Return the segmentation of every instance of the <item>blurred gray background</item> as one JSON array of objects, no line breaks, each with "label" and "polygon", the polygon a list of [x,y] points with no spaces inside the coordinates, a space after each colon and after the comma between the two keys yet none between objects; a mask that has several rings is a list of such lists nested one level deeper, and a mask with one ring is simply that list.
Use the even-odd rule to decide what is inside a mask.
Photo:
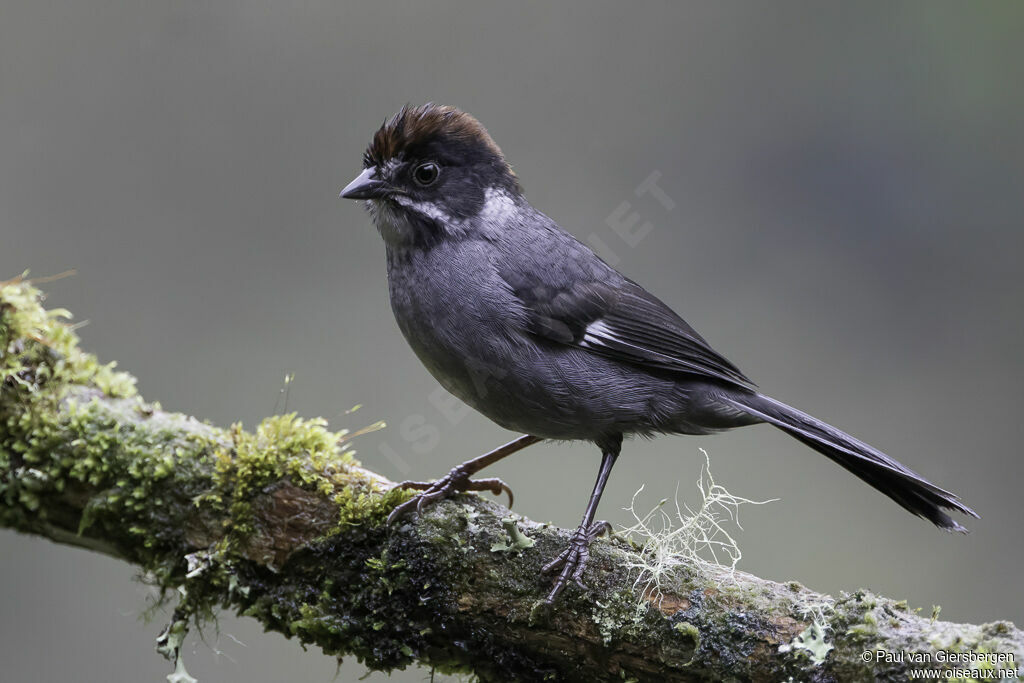
[{"label": "blurred gray background", "polygon": [[[745,510],[741,569],[829,592],[868,587],[957,621],[1022,620],[1021,387],[1024,380],[1021,251],[1024,240],[1024,6],[1018,3],[717,3],[478,7],[476,3],[200,2],[2,1],[0,5],[0,278],[78,269],[78,276],[47,285],[50,305],[67,307],[90,324],[80,331],[86,347],[137,375],[144,396],[218,423],[253,423],[274,411],[285,373],[294,373],[288,409],[352,429],[382,418],[390,427],[357,441],[362,461],[390,478],[430,478],[512,436],[474,413],[453,424],[431,398],[437,386],[406,346],[388,309],[382,244],[359,204],[337,200],[338,189],[358,172],[363,148],[382,119],[407,102],[450,102],[478,115],[505,151],[533,203],[583,239],[604,243],[622,270],[668,302],[766,391],[856,434],[961,495],[984,516],[966,537],[947,535],[906,512],[827,460],[767,426],[711,438],[678,437],[626,444],[599,513],[621,525],[632,493],[646,483],[645,506],[675,492],[690,501],[705,447],[717,480],[739,496],[781,501]],[[148,589],[133,581],[134,569],[99,556],[0,530],[0,656],[4,681],[161,681],[170,669],[152,650],[165,615],[144,622]],[[354,680],[364,667],[334,660],[227,614],[203,642],[189,640],[187,666],[201,681]],[[575,527],[597,471],[598,453],[592,446],[537,446],[494,468],[516,490],[518,512]],[[615,217],[634,214],[651,229],[638,243],[615,232]],[[655,171],[674,208],[634,189]],[[430,675],[423,669],[394,673],[392,681],[422,681]],[[427,438],[404,438],[427,425]]]}]

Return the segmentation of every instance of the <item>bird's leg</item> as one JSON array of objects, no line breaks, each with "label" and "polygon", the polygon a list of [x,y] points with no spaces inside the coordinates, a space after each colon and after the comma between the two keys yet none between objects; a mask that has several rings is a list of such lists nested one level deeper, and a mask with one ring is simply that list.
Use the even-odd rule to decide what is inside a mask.
[{"label": "bird's leg", "polygon": [[570,540],[569,547],[554,560],[543,567],[542,571],[546,573],[561,569],[545,601],[545,605],[551,605],[568,584],[570,579],[583,588],[582,576],[589,558],[589,546],[594,539],[611,528],[607,521],[594,521],[595,514],[606,483],[619,452],[621,436],[608,448],[603,448],[603,457],[597,480],[584,515],[582,522]]},{"label": "bird's leg", "polygon": [[454,467],[446,476],[435,482],[404,481],[393,487],[419,490],[423,492],[395,507],[388,517],[389,524],[414,509],[418,512],[427,504],[461,491],[490,491],[497,496],[504,492],[508,494],[510,507],[513,501],[513,492],[501,479],[494,478],[471,480],[472,475],[503,458],[538,442],[543,439],[530,435],[525,435],[485,454]]}]

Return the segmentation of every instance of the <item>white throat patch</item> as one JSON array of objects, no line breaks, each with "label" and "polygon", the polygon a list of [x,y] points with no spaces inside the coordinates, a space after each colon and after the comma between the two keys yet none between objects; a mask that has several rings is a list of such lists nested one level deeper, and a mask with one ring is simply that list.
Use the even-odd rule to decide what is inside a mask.
[{"label": "white throat patch", "polygon": [[486,190],[485,195],[485,202],[478,217],[482,221],[490,223],[499,223],[508,219],[516,209],[514,201],[510,195],[503,190],[491,187]]}]

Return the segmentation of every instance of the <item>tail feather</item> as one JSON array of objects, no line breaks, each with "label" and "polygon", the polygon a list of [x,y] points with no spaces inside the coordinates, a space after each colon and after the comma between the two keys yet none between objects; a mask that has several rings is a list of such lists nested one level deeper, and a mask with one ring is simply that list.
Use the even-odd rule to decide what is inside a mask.
[{"label": "tail feather", "polygon": [[935,485],[880,451],[824,422],[774,399],[760,394],[732,392],[719,398],[728,405],[773,425],[831,459],[898,503],[913,514],[920,516],[947,530],[963,532],[968,531],[942,510],[951,510],[977,518],[978,514],[962,503],[956,495]]}]

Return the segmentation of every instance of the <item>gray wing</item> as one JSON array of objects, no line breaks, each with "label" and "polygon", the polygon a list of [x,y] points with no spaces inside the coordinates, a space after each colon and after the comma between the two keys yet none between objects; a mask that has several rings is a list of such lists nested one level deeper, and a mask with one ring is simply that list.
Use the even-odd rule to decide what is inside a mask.
[{"label": "gray wing", "polygon": [[[540,269],[536,261],[529,270],[507,262],[498,268],[499,274],[522,304],[527,316],[530,332],[539,337],[558,343],[577,347],[614,360],[654,370],[681,373],[747,388],[755,386],[736,366],[712,349],[696,331],[666,305],[634,282],[622,276],[580,244],[579,249],[559,250],[557,261],[541,258],[549,267]],[[603,267],[595,267],[594,260]]]}]

